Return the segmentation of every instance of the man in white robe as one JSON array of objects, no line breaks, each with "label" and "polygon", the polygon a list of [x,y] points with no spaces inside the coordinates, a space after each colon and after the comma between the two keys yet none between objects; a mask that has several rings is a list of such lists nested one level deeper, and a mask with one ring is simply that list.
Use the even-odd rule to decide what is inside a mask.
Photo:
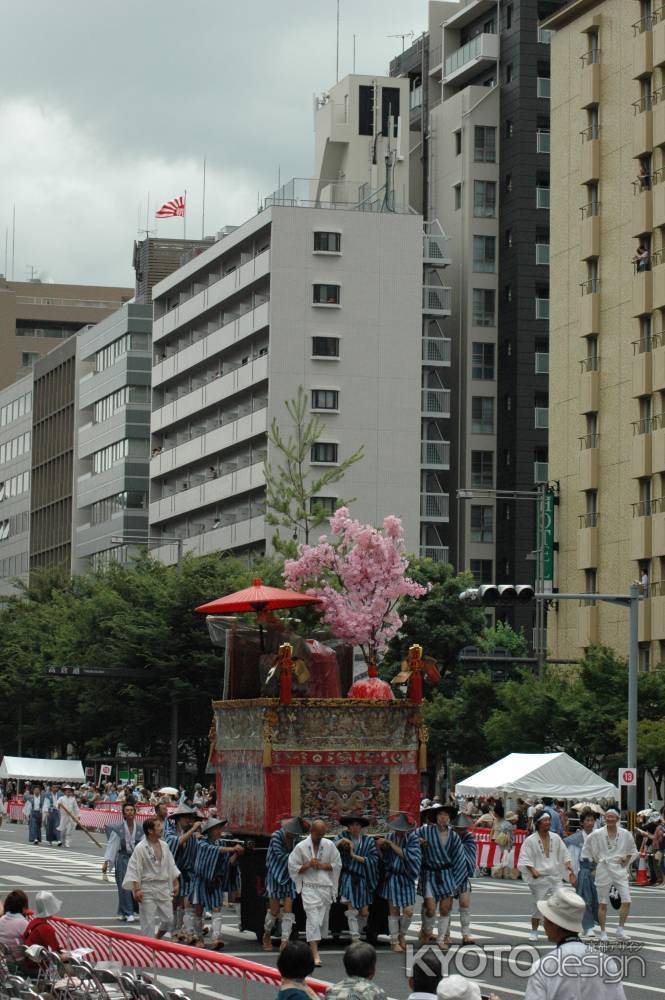
[{"label": "man in white robe", "polygon": [[340,854],[333,841],[325,837],[326,825],[321,819],[312,824],[310,836],[296,845],[289,857],[289,874],[301,896],[306,918],[306,939],[310,946],[316,966],[321,965],[318,947],[319,942],[327,934],[329,909],[337,894],[342,862]]},{"label": "man in white robe", "polygon": [[595,881],[599,901],[598,916],[601,929],[600,940],[607,941],[606,922],[610,889],[613,884],[619,893],[621,901],[619,916],[619,926],[616,931],[616,936],[620,939],[629,939],[625,926],[629,913],[631,898],[629,886],[629,872],[631,864],[638,855],[634,839],[631,833],[619,825],[620,817],[618,810],[611,808],[606,811],[605,818],[606,826],[589,834],[582,850],[581,859],[589,859],[596,864]]},{"label": "man in white robe", "polygon": [[176,865],[172,854],[166,842],[161,840],[163,825],[159,818],[150,818],[143,823],[145,837],[135,846],[128,863],[122,887],[132,892],[134,898],[139,904],[141,934],[160,938],[173,927],[173,899],[178,894],[180,872]]},{"label": "man in white robe", "polygon": [[525,839],[520,852],[518,867],[532,894],[534,905],[531,916],[531,931],[528,939],[533,941],[537,940],[541,914],[538,907],[538,903],[548,898],[561,887],[564,875],[573,887],[576,882],[568,850],[558,834],[550,833],[551,816],[543,810],[535,814],[533,822],[535,832]]},{"label": "man in white robe", "polygon": [[63,795],[58,799],[57,806],[60,814],[59,827],[59,838],[58,846],[63,846],[69,849],[71,842],[71,834],[76,828],[80,820],[80,813],[78,804],[74,796],[72,786],[68,785],[63,785]]}]

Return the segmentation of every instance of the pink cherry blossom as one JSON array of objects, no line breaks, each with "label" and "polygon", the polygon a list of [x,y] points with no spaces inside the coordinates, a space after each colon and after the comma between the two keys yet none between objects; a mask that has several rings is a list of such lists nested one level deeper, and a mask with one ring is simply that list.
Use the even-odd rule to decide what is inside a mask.
[{"label": "pink cherry blossom", "polygon": [[330,519],[331,530],[335,540],[331,542],[327,536],[321,536],[317,546],[300,545],[298,558],[284,563],[284,579],[289,588],[302,590],[321,599],[321,617],[334,635],[346,642],[360,647],[367,664],[374,663],[403,624],[397,609],[403,597],[422,597],[429,589],[406,576],[408,561],[404,552],[403,526],[400,517],[387,515],[380,530],[352,519],[346,507],[340,507]]}]

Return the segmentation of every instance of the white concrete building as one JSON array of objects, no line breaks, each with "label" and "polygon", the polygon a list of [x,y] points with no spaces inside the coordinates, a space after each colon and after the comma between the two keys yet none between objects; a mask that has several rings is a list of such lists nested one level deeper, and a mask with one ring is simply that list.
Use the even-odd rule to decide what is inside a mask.
[{"label": "white concrete building", "polygon": [[27,582],[29,567],[30,489],[32,442],[32,374],[0,390],[0,601],[16,591],[12,580],[17,578]]},{"label": "white concrete building", "polygon": [[274,530],[264,523],[264,458],[273,461],[265,432],[275,417],[288,435],[285,401],[295,396],[302,385],[326,429],[309,462],[313,470],[333,465],[364,444],[365,454],[325,500],[332,508],[338,496],[355,497],[351,510],[360,520],[377,523],[389,512],[403,516],[408,547],[415,552],[419,545],[419,499],[421,395],[422,219],[408,210],[382,211],[380,193],[370,202],[364,201],[365,181],[322,186],[313,180],[290,183],[266,201],[269,206],[154,287],[152,449],[150,503],[151,533],[162,533],[165,543],[155,554],[172,563],[179,547],[201,554],[223,550],[264,550]]}]

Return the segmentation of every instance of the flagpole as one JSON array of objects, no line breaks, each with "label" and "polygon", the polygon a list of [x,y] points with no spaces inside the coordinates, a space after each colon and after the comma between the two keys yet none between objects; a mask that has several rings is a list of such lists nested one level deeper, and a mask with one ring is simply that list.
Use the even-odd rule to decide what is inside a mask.
[{"label": "flagpole", "polygon": [[202,202],[202,218],[201,239],[203,240],[205,236],[205,209],[206,187],[206,158],[204,155],[203,168],[203,179]]},{"label": "flagpole", "polygon": [[187,209],[186,205],[187,199],[187,188],[184,192],[183,207],[183,239],[186,239],[186,215]]}]

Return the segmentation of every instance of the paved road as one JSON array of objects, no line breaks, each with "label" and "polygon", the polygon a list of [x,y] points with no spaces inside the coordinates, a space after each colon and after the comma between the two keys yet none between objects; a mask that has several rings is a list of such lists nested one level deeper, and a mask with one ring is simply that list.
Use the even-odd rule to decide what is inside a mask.
[{"label": "paved road", "polygon": [[[32,900],[39,889],[49,889],[63,900],[62,915],[91,925],[130,932],[138,930],[116,920],[116,885],[101,880],[100,854],[82,832],[74,833],[72,850],[28,845],[26,827],[5,821],[0,832],[0,896],[16,886],[25,889]],[[469,972],[494,948],[524,946],[529,927],[530,893],[521,883],[503,883],[479,879],[474,881],[472,929],[479,949],[451,950],[451,963],[464,961]],[[665,1000],[665,890],[654,888],[636,888],[629,928],[635,943],[639,945],[638,957],[644,964],[644,975],[637,960],[632,962],[625,986],[628,1000],[657,1000],[659,995]],[[525,980],[515,972],[513,960],[505,952],[476,977],[486,992],[490,985],[503,1000],[524,996]],[[225,952],[274,966],[277,954],[264,954],[252,933],[238,931],[238,916],[229,909],[224,921]],[[380,943],[377,981],[393,999],[408,996],[404,957],[391,954],[385,941]],[[202,975],[197,978],[196,991],[200,996],[236,1000],[242,995],[238,980]],[[333,982],[343,977],[342,947],[332,945],[323,950],[321,978]],[[251,984],[244,1000],[271,1000],[275,992],[268,987]],[[159,981],[166,986],[191,989],[192,984],[177,971],[167,976],[160,974]],[[531,959],[525,953],[516,957],[517,966],[528,968]],[[536,947],[542,953],[550,948],[543,936]],[[410,937],[415,946],[419,924],[414,922]],[[453,923],[453,937],[459,940],[460,930],[456,917]]]}]

